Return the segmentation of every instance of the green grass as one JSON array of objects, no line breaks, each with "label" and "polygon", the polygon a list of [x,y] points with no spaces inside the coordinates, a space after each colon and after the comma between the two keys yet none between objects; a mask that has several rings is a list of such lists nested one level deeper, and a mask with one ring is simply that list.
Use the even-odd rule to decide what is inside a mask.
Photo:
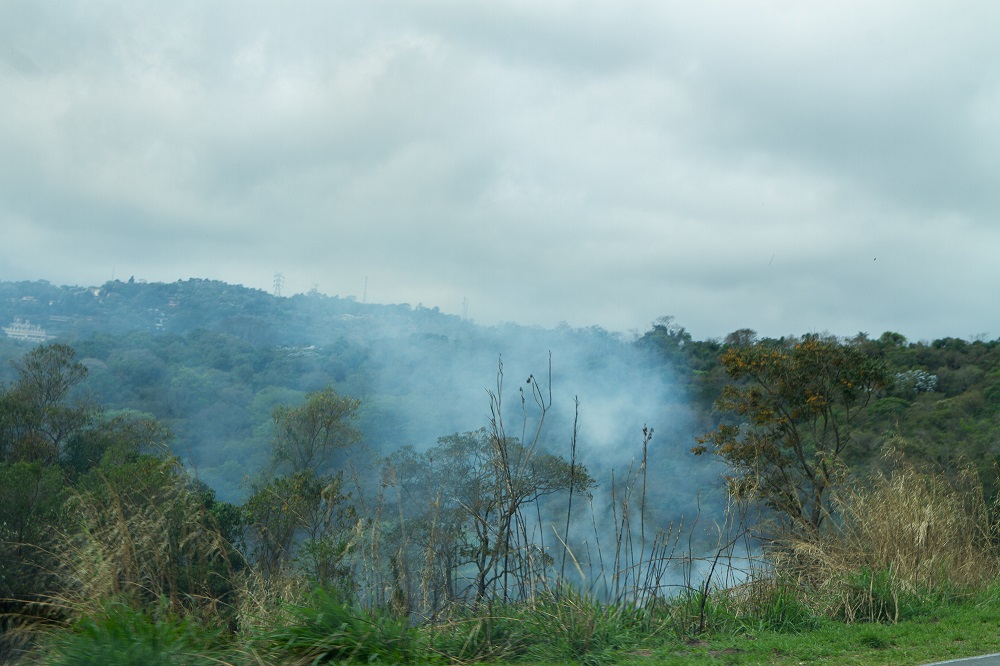
[{"label": "green grass", "polygon": [[273,657],[275,663],[316,664],[346,661],[394,663],[411,662],[415,660],[416,631],[409,626],[407,618],[398,618],[386,612],[372,612],[357,608],[322,589],[316,589],[305,604],[289,606],[290,619],[284,625],[273,629],[264,636],[265,652]]},{"label": "green grass", "polygon": [[812,629],[792,633],[772,630],[755,631],[740,635],[730,632],[715,632],[696,639],[675,642],[621,656],[621,664],[722,664],[743,665],[766,664],[784,665],[799,664],[835,665],[844,664],[903,666],[1000,651],[1000,606],[994,599],[943,606],[938,613],[893,624],[846,624],[837,620],[816,619]]},{"label": "green grass", "polygon": [[222,632],[207,626],[191,618],[180,618],[169,613],[165,606],[155,609],[153,615],[139,612],[124,604],[108,603],[97,615],[82,618],[69,628],[50,634],[36,655],[37,662],[53,666],[178,666],[217,663],[225,663],[222,649]]},{"label": "green grass", "polygon": [[585,645],[587,649],[568,649],[565,638],[552,618],[525,621],[525,626],[545,629],[541,636],[530,630],[522,639],[529,646],[500,660],[510,664],[622,664],[627,666],[668,664],[775,665],[912,665],[1000,651],[1000,588],[994,588],[973,597],[922,605],[918,613],[898,623],[851,622],[813,616],[787,589],[779,586],[763,599],[754,617],[743,617],[718,605],[708,604],[709,628],[701,633],[674,634],[649,620],[642,612],[636,612],[630,621],[624,618],[628,613],[609,619],[610,608],[599,612],[599,606],[586,610],[582,600],[574,600],[569,609],[558,611],[565,615],[574,609],[581,619],[592,618],[586,636],[600,636],[602,640],[589,643],[569,643],[569,647]]},{"label": "green grass", "polygon": [[197,664],[326,663],[344,660],[385,663],[585,664],[622,664],[628,666],[670,664],[778,665],[911,665],[1000,651],[1000,587],[970,599],[948,602],[899,623],[852,623],[804,615],[803,607],[779,587],[757,621],[735,619],[735,614],[699,635],[680,636],[670,630],[668,617],[632,608],[609,607],[577,594],[544,600],[533,608],[511,606],[494,608],[491,615],[470,613],[436,626],[409,627],[404,620],[358,610],[326,595],[313,596],[308,604],[294,608],[287,624],[265,635],[269,650],[246,649],[231,635],[228,642],[219,633],[175,617],[152,618],[122,606],[111,605],[99,616],[87,619],[53,637],[43,660],[29,663],[64,664]]}]

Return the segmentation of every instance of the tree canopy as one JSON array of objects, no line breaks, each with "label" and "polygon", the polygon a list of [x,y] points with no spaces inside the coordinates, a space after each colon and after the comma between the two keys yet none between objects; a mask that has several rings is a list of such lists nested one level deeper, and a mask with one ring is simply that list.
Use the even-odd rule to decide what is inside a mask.
[{"label": "tree canopy", "polygon": [[724,387],[715,406],[732,417],[698,440],[694,453],[714,452],[729,466],[727,479],[731,492],[738,497],[761,499],[796,529],[815,532],[830,513],[830,489],[846,477],[845,460],[859,416],[888,379],[884,364],[861,346],[818,336],[807,336],[792,344],[755,343],[732,346],[720,358],[733,382]]}]

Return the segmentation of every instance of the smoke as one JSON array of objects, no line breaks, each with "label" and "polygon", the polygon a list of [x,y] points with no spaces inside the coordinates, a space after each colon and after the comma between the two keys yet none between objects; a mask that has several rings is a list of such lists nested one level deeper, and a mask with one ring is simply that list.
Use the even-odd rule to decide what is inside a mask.
[{"label": "smoke", "polygon": [[[719,468],[689,453],[700,422],[686,389],[688,379],[629,337],[599,328],[542,328],[505,324],[485,326],[423,306],[366,304],[314,294],[277,299],[261,292],[210,281],[194,280],[166,285],[110,283],[98,292],[71,290],[36,283],[11,288],[10,303],[36,303],[32,316],[58,315],[91,369],[88,385],[96,400],[110,408],[139,409],[165,421],[177,434],[176,451],[226,500],[239,502],[245,493],[244,479],[261,471],[269,456],[271,414],[275,406],[300,404],[308,393],[332,385],[339,393],[360,399],[359,425],[368,451],[383,457],[408,445],[420,453],[435,445],[440,437],[477,430],[491,424],[491,393],[501,401],[500,415],[506,435],[532,441],[545,405],[545,420],[538,439],[542,450],[568,459],[575,434],[578,460],[600,484],[594,495],[597,525],[610,521],[612,472],[618,480],[643,459],[643,428],[654,431],[645,456],[645,509],[656,525],[665,525],[720,504]],[[116,333],[94,335],[101,325]]]},{"label": "smoke", "polygon": [[[631,338],[599,328],[537,328],[506,324],[487,327],[422,306],[365,304],[313,294],[277,299],[263,293],[208,281],[190,281],[171,285],[107,284],[99,299],[92,291],[68,301],[66,288],[29,284],[39,295],[31,303],[50,304],[91,371],[86,385],[96,401],[113,409],[137,409],[162,419],[176,434],[175,450],[223,501],[241,502],[248,491],[245,481],[266,468],[270,453],[272,412],[275,406],[301,404],[308,393],[332,385],[339,393],[362,401],[357,425],[364,435],[363,451],[347,451],[344,465],[376,462],[405,447],[424,453],[443,437],[490,427],[494,406],[507,436],[532,444],[538,432],[539,450],[569,459],[572,441],[577,443],[576,458],[598,483],[590,498],[579,497],[573,503],[568,542],[583,563],[604,557],[601,549],[628,539],[631,556],[649,562],[657,532],[721,524],[726,500],[717,462],[689,453],[703,417],[686,391],[688,378]],[[533,527],[550,548],[557,546],[552,530],[563,536],[568,508],[565,496],[553,494],[541,500]],[[710,536],[692,535],[701,550]],[[631,520],[631,535],[623,535],[626,512]],[[9,302],[22,303],[20,291]],[[96,333],[105,324],[112,333]]]},{"label": "smoke", "polygon": [[[368,441],[386,455],[406,444],[421,452],[434,445],[439,437],[489,426],[491,392],[499,397],[505,434],[532,442],[542,414],[527,378],[534,377],[546,408],[539,439],[541,450],[569,459],[578,399],[577,459],[598,482],[591,501],[579,497],[574,504],[570,544],[580,559],[597,558],[597,541],[614,545],[625,492],[630,491],[636,541],[642,519],[651,543],[658,531],[698,528],[694,539],[699,549],[712,542],[715,526],[721,523],[725,505],[718,464],[708,457],[695,457],[690,451],[699,425],[691,401],[677,372],[624,336],[598,328],[574,329],[567,327],[545,329],[514,326],[472,327],[457,318],[442,318],[431,331],[372,330],[369,339],[371,359],[368,410],[362,427]],[[554,544],[553,527],[562,535],[566,513],[565,497],[545,499],[539,533],[548,531],[547,542]],[[652,431],[642,475],[644,427]],[[633,482],[646,487],[625,487],[631,469]]]}]

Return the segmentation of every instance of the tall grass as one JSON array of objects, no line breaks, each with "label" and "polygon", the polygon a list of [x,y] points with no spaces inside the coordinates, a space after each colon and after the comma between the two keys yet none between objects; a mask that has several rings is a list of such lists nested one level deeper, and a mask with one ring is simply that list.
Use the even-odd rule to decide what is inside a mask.
[{"label": "tall grass", "polygon": [[388,612],[363,610],[322,589],[316,589],[303,604],[290,606],[287,620],[280,625],[264,633],[262,637],[266,653],[275,663],[292,664],[315,664],[345,661],[401,663],[415,661],[415,630],[409,626],[407,618],[395,616]]},{"label": "tall grass", "polygon": [[[38,596],[33,609],[36,620],[24,632],[37,638],[52,663],[188,663],[178,657],[179,651],[197,653],[197,646],[215,650],[204,641],[217,642],[219,632],[230,629],[235,622],[233,607],[236,591],[231,559],[233,552],[175,459],[145,457],[96,474],[75,489],[67,504],[75,529],[55,536],[51,554],[57,565],[52,573],[53,587]],[[104,656],[123,652],[123,661],[106,660]]]},{"label": "tall grass", "polygon": [[998,547],[998,524],[984,496],[982,482],[970,466],[950,475],[919,468],[913,464],[896,459],[891,461],[891,472],[877,471],[867,480],[841,491],[834,502],[838,512],[831,530],[812,538],[787,538],[771,553],[776,567],[809,591],[815,611],[850,621],[897,621],[919,611],[925,602],[982,591],[1000,576],[1000,551]]},{"label": "tall grass", "polygon": [[470,607],[456,609],[452,616],[422,627],[423,653],[454,663],[494,660],[513,661],[517,660],[596,664],[615,661],[625,652],[652,645],[671,633],[669,616],[660,609],[642,609],[627,603],[615,603],[597,598],[577,588],[568,586],[511,604],[496,604],[490,609]]},{"label": "tall grass", "polygon": [[208,627],[191,617],[181,617],[173,614],[167,602],[144,613],[122,603],[106,603],[101,609],[82,617],[65,630],[50,633],[37,657],[43,663],[52,666],[175,666],[227,663],[223,648],[223,638],[221,630]]},{"label": "tall grass", "polygon": [[175,612],[199,612],[218,617],[232,592],[230,555],[233,549],[221,536],[202,502],[190,488],[177,460],[150,457],[97,476],[87,487],[77,490],[69,503],[77,529],[62,536],[57,545],[59,587],[52,600],[79,613],[96,610],[109,600],[125,601],[137,608],[167,600]]}]

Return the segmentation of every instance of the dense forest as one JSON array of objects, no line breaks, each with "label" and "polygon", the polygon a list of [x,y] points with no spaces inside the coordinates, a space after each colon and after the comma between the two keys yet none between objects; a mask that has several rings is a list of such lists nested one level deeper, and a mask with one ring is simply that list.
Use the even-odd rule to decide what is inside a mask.
[{"label": "dense forest", "polygon": [[[790,518],[781,533],[813,538],[848,514],[833,491],[910,464],[958,485],[974,473],[986,507],[998,496],[996,464],[1000,441],[1000,340],[911,340],[896,332],[759,338],[750,328],[700,342],[669,316],[627,336],[598,328],[485,326],[420,305],[378,305],[314,293],[285,297],[205,279],[147,285],[130,280],[81,289],[40,282],[0,283],[0,323],[36,325],[36,339],[0,338],[0,596],[3,600],[4,655],[34,646],[31,621],[45,628],[125,611],[176,619],[213,617],[219,636],[256,627],[248,617],[288,618],[280,603],[312,601],[404,620],[392,630],[406,634],[408,624],[453,616],[455,604],[518,603],[561,585],[574,585],[601,600],[649,609],[679,591],[701,590],[704,553],[744,557],[776,539],[776,518]],[[453,658],[486,657],[498,637],[484,634]],[[759,512],[732,523],[734,500],[757,499]]]}]

